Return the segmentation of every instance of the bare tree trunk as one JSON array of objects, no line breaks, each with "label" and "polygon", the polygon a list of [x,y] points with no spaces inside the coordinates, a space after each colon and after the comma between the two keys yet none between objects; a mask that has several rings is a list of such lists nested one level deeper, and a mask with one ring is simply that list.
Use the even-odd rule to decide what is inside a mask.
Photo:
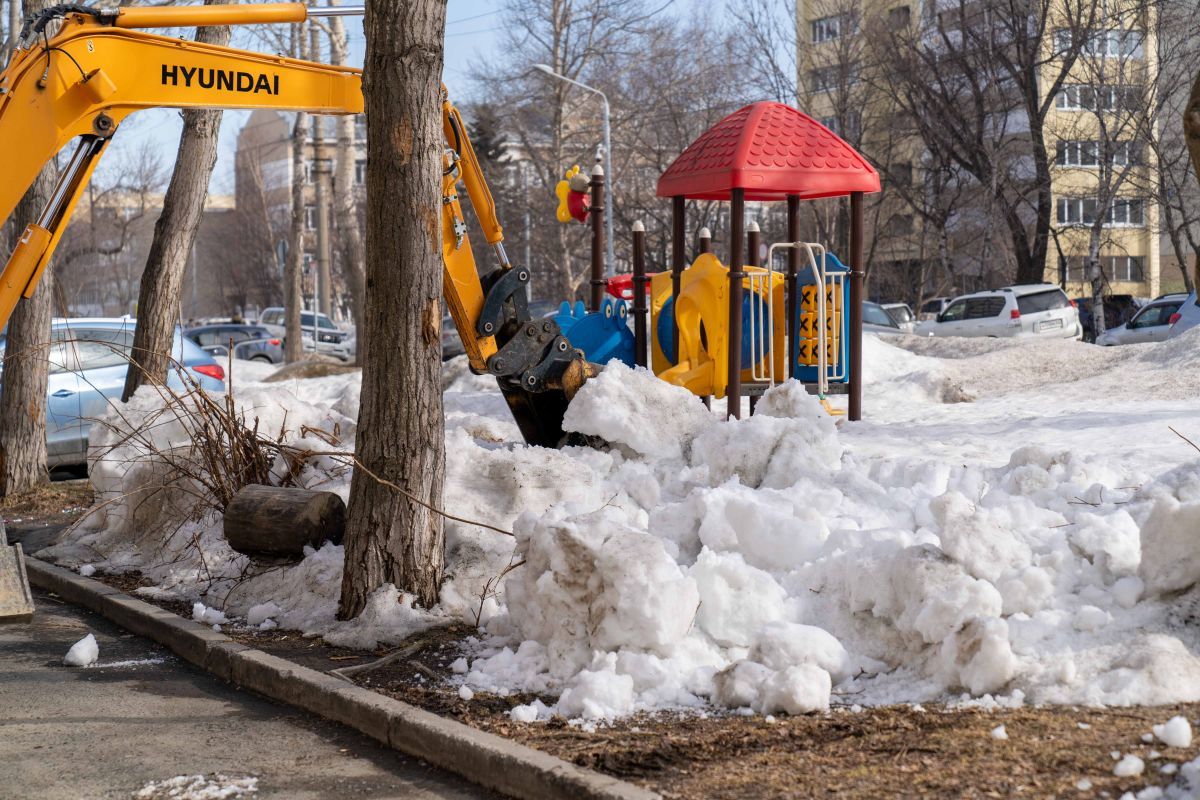
[{"label": "bare tree trunk", "polygon": [[[357,154],[355,144],[356,119],[352,115],[338,117],[337,129],[336,171],[334,181],[334,201],[335,221],[355,325],[361,325],[365,287],[365,247],[358,221],[355,181]],[[330,23],[331,62],[336,65],[346,65],[349,55],[348,42],[341,17],[332,17]],[[363,359],[361,340],[357,356],[359,364]]]},{"label": "bare tree trunk", "polygon": [[[51,263],[47,268],[33,297],[19,302],[8,323],[2,380],[0,384],[0,497],[15,494],[47,481],[46,422],[49,364],[48,355],[54,288],[53,267]],[[56,182],[56,170],[52,162],[44,166],[8,220],[8,253],[15,247],[26,226],[35,220],[49,201]],[[11,0],[9,24],[20,25],[21,7],[19,0]],[[23,8],[26,13],[36,13],[50,4],[44,0],[27,0]],[[9,34],[15,38],[17,32],[14,28]]]},{"label": "bare tree trunk", "polygon": [[[49,363],[48,354],[55,280],[52,267],[47,268],[32,298],[20,301],[9,321],[0,395],[0,497],[19,493],[47,481],[46,422]],[[16,208],[10,220],[9,253],[14,248],[26,225],[35,219],[49,200],[55,184],[55,170],[52,164],[45,167]]]},{"label": "bare tree trunk", "polygon": [[346,619],[360,613],[370,592],[389,581],[427,607],[436,604],[444,567],[444,537],[441,517],[372,477],[393,482],[428,506],[441,507],[445,466],[443,413],[440,380],[440,302],[442,273],[439,208],[444,142],[440,115],[446,0],[369,0],[365,18],[366,48],[364,83],[368,126],[367,295],[359,338],[372,343],[364,366],[356,453],[363,466],[355,469],[350,492],[339,616]]},{"label": "bare tree trunk", "polygon": [[[183,277],[203,214],[205,200],[217,156],[217,148],[222,112],[218,110],[188,110],[183,112],[183,127],[175,168],[163,202],[163,210],[158,220],[139,289],[138,318],[122,399],[127,402],[142,383],[166,382],[170,363],[174,330],[179,317]],[[227,45],[230,38],[229,26],[197,28],[196,41],[208,44]],[[205,0],[205,5],[225,4],[229,0]]]},{"label": "bare tree trunk", "polygon": [[[304,247],[306,214],[305,201],[305,166],[308,140],[312,126],[312,116],[304,112],[297,112],[292,133],[292,201],[288,256],[285,275],[285,360],[289,363],[299,360],[303,351],[303,333],[301,329],[301,313],[304,302],[303,286]],[[309,60],[309,39],[303,35],[303,27],[298,24],[293,26],[292,48],[294,57]]]}]

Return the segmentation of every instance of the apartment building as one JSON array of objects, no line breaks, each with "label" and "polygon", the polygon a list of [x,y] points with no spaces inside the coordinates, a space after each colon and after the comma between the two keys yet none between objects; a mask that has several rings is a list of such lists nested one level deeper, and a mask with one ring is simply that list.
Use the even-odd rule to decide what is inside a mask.
[{"label": "apartment building", "polygon": [[[944,183],[925,172],[929,153],[918,126],[899,113],[886,87],[887,48],[879,46],[881,36],[902,36],[922,47],[962,48],[967,39],[939,14],[960,14],[960,3],[941,0],[796,0],[798,81],[806,111],[850,141],[875,162],[885,182],[874,217],[875,259],[871,271],[890,289],[898,272],[914,286],[910,297],[993,288],[1013,273],[1008,231],[983,186],[955,177]],[[1158,72],[1153,5],[1135,0],[1096,0],[1085,23],[1053,7],[1040,41],[1038,88],[1041,101],[1050,103],[1043,127],[1054,206],[1044,267],[1045,280],[1062,284],[1071,296],[1091,295],[1091,253],[1096,253],[1111,293],[1155,297],[1163,288],[1154,149],[1146,144],[1157,135],[1157,122],[1148,111]],[[1031,143],[1021,149],[1020,140],[1032,140],[1028,115],[1016,101],[993,122],[1018,144],[1010,168],[1036,182]],[[1080,54],[1053,97],[1048,95],[1063,69],[1057,54],[1073,49]],[[979,0],[974,5],[983,19],[1011,6]],[[935,235],[930,219],[943,212],[945,236]],[[953,261],[952,278],[935,262]],[[1020,217],[1033,229],[1032,207]]]}]

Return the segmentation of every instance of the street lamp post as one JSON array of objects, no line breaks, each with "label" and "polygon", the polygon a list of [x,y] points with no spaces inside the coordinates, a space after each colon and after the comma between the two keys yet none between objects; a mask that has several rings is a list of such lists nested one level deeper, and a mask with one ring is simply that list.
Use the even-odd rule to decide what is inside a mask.
[{"label": "street lamp post", "polygon": [[603,132],[604,170],[608,184],[605,195],[606,241],[606,275],[610,276],[614,274],[615,267],[612,200],[614,192],[614,178],[611,161],[610,124],[610,109],[609,102],[604,92],[555,72],[551,67],[545,64],[535,64],[534,68],[548,75],[559,79],[600,96],[603,104]]}]

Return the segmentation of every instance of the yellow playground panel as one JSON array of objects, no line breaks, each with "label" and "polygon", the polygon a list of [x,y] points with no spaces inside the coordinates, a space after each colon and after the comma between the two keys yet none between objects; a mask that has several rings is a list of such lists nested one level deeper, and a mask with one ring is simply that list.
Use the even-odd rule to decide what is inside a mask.
[{"label": "yellow playground panel", "polygon": [[[713,253],[703,253],[680,274],[679,296],[672,301],[673,285],[671,272],[661,272],[651,278],[652,354],[652,370],[662,379],[702,396],[724,397],[729,383],[729,270]],[[758,267],[743,267],[742,364],[747,365],[741,371],[742,382],[781,382],[787,378],[785,325],[775,323],[785,319],[785,280],[782,274]],[[677,350],[677,361],[663,349]]]}]

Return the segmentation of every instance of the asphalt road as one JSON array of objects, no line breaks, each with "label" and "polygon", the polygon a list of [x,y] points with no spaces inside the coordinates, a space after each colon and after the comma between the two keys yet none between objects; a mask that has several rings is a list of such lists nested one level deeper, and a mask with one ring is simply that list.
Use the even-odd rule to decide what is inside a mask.
[{"label": "asphalt road", "polygon": [[[98,616],[34,590],[37,612],[32,624],[0,626],[0,800],[127,798],[155,783],[186,775],[202,775],[214,785],[230,788],[246,778],[257,778],[257,793],[208,796],[308,800],[312,798],[485,798],[494,796],[447,773],[382,747],[360,734],[237,689],[181,661],[153,642],[129,633]],[[61,660],[71,645],[91,631],[99,642],[99,661],[90,668],[64,668]],[[140,796],[167,797],[163,791]]]}]

